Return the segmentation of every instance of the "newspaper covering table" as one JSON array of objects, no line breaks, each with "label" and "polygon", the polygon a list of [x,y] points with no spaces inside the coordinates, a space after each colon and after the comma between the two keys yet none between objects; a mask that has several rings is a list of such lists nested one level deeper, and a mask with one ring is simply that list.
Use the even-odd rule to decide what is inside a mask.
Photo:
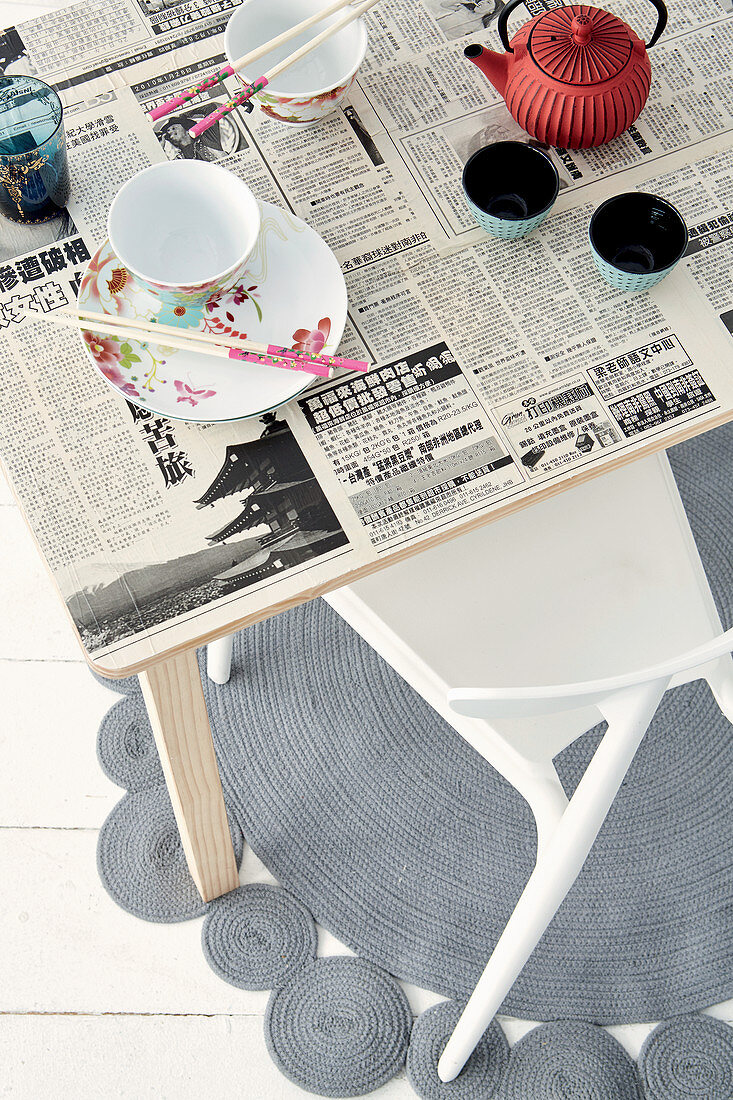
[{"label": "newspaper covering table", "polygon": [[[733,418],[733,19],[724,0],[673,0],[668,29],[652,52],[653,84],[647,108],[629,131],[600,150],[550,150],[561,177],[561,192],[553,213],[535,234],[514,243],[489,239],[474,225],[460,195],[460,172],[467,157],[486,141],[522,136],[496,92],[461,54],[470,40],[499,48],[495,27],[501,5],[443,0],[384,0],[367,16],[370,50],[347,105],[314,128],[292,129],[256,109],[231,115],[192,144],[185,128],[230,97],[234,81],[202,95],[171,119],[151,124],[145,112],[222,65],[222,30],[236,0],[88,0],[10,29],[0,40],[7,72],[36,72],[57,87],[64,100],[72,180],[71,217],[58,241],[27,233],[25,252],[0,261],[0,455],[83,644],[98,669],[114,674],[133,671],[170,652],[256,620],[652,449],[656,449]],[[345,273],[351,309],[340,351],[373,364],[367,376],[345,375],[313,387],[274,416],[217,425],[194,426],[126,403],[92,370],[76,335],[45,323],[46,314],[73,301],[87,262],[104,237],[107,209],[120,184],[141,168],[166,156],[217,161],[244,178],[258,196],[307,221],[332,247]],[[654,191],[678,205],[690,228],[690,247],[674,274],[649,293],[628,296],[605,285],[593,266],[586,238],[589,214],[606,195],[636,188]],[[656,13],[641,0],[616,0],[612,9],[648,39]],[[559,4],[528,0],[509,32],[531,14]],[[142,368],[137,384],[152,393],[160,378]]]}]

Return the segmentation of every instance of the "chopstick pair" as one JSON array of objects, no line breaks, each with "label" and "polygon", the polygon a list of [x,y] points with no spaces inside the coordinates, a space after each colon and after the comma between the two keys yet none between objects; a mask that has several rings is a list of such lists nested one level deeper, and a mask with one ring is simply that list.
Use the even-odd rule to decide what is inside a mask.
[{"label": "chopstick pair", "polygon": [[178,96],[159,105],[149,112],[150,119],[155,121],[173,112],[205,91],[215,86],[229,76],[234,75],[269,52],[288,42],[298,35],[308,30],[323,19],[347,6],[352,0],[334,0],[318,12],[254,49]]},{"label": "chopstick pair", "polygon": [[81,309],[74,311],[61,309],[45,315],[48,319],[65,327],[77,329],[81,328],[93,333],[116,336],[123,335],[138,342],[155,343],[162,346],[208,354],[218,357],[258,363],[313,374],[329,379],[334,369],[339,368],[364,372],[369,368],[366,362],[335,356],[318,356],[275,345],[243,340],[224,340],[220,337],[163,324],[107,315]]},{"label": "chopstick pair", "polygon": [[[242,92],[204,118],[188,131],[190,137],[197,138],[222,118],[263,89],[267,84],[343,28],[360,17],[376,4],[377,0],[365,0],[349,11],[306,43],[244,88]],[[170,113],[187,101],[226,77],[240,71],[244,67],[279,45],[284,43],[330,14],[345,6],[340,0],[332,5],[235,61],[232,66],[227,66],[212,77],[177,97],[168,101],[149,112],[149,117],[154,121]]]}]

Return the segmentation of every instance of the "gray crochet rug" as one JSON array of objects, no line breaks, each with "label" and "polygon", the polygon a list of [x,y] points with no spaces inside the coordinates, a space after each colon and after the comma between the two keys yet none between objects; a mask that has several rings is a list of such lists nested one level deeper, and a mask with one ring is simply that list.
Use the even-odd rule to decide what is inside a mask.
[{"label": "gray crochet rug", "polygon": [[[396,976],[460,1001],[470,992],[530,872],[535,850],[532,818],[520,797],[320,600],[245,631],[237,637],[231,682],[222,688],[205,682],[225,795],[234,823],[277,880],[327,928],[364,958]],[[694,685],[666,694],[581,875],[504,1004],[505,1013],[531,1019],[579,1019],[605,1024],[652,1020],[687,1012],[733,997],[733,816],[730,812],[733,734],[704,685]],[[724,622],[731,622],[733,429],[729,426],[680,446],[670,456]],[[136,680],[123,685],[129,697],[112,709],[101,732],[100,751],[119,741],[148,769],[146,783],[159,781],[156,760],[146,762],[147,723]],[[571,793],[600,736],[596,729],[577,741],[559,759],[560,778]],[[149,895],[139,907],[128,892],[119,902],[149,919],[173,919],[151,913]]]}]

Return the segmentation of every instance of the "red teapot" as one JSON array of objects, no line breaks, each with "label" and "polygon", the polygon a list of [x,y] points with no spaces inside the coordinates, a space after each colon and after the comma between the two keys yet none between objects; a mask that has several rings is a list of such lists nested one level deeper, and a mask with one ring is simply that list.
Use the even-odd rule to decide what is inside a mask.
[{"label": "red teapot", "polygon": [[506,52],[501,55],[477,44],[466,47],[463,54],[478,66],[504,99],[512,116],[531,136],[548,145],[574,149],[592,147],[606,143],[626,130],[636,120],[647,100],[651,82],[651,66],[646,52],[659,38],[667,23],[667,11],[663,0],[651,0],[658,13],[657,25],[647,46],[623,20],[599,8],[578,4],[556,8],[535,16],[508,42],[507,27],[509,15],[523,0],[510,0],[499,16],[497,29]]}]

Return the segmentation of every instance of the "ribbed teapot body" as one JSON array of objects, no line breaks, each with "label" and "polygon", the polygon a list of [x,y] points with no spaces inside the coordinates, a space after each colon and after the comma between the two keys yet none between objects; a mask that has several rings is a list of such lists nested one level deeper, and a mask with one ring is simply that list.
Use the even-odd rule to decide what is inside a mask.
[{"label": "ribbed teapot body", "polygon": [[535,17],[514,36],[510,44],[514,52],[504,93],[508,109],[520,126],[536,139],[549,145],[572,149],[588,148],[604,144],[625,131],[638,117],[647,100],[651,84],[651,67],[645,45],[624,22],[602,10],[583,5],[570,5]]}]

